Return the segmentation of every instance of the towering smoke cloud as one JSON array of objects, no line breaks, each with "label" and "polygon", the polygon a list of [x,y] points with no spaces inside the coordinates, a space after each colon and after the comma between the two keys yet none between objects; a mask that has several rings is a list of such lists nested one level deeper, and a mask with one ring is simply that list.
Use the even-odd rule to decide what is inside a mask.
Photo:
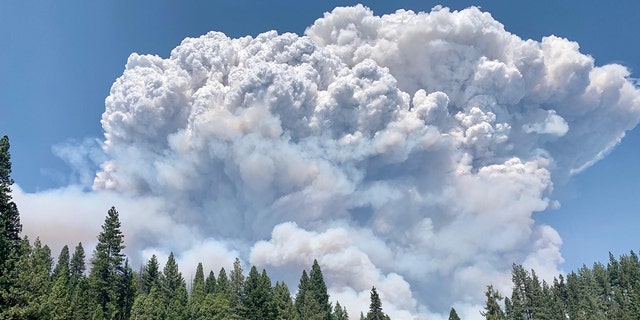
[{"label": "towering smoke cloud", "polygon": [[186,260],[201,259],[212,268],[231,262],[232,254],[287,278],[294,287],[300,271],[316,258],[325,272],[332,296],[348,307],[353,316],[368,307],[368,290],[375,284],[383,300],[383,306],[393,319],[437,318],[454,304],[465,319],[477,318],[485,287],[489,282],[508,292],[511,263],[524,263],[544,276],[559,272],[561,238],[553,228],[534,221],[534,213],[550,208],[554,180],[571,177],[603,157],[640,120],[640,91],[628,80],[629,72],[620,65],[594,66],[594,59],[579,52],[578,44],[552,35],[539,41],[522,39],[510,33],[489,14],[472,7],[458,12],[436,6],[429,14],[402,11],[379,17],[363,6],[334,9],[307,29],[304,36],[267,32],[254,37],[232,39],[217,31],[185,40],[166,57],[132,54],[121,77],[113,84],[103,116],[105,160],[93,183],[94,191],[154,203],[143,212],[128,212],[132,231],[127,234],[129,247],[145,254],[176,251]]}]

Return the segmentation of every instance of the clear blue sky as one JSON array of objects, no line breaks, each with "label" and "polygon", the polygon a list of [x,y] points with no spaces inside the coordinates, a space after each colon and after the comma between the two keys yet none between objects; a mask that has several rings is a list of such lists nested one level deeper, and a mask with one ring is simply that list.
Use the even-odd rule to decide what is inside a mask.
[{"label": "clear blue sky", "polygon": [[[0,133],[9,135],[12,143],[13,179],[26,191],[37,191],[60,186],[67,183],[59,178],[70,170],[52,152],[52,146],[72,140],[81,140],[87,137],[102,137],[100,119],[111,84],[122,72],[127,58],[131,52],[156,54],[165,57],[185,37],[198,36],[211,30],[221,31],[232,37],[257,34],[271,29],[299,34],[325,12],[339,5],[354,5],[355,1],[236,1],[72,1],[59,2],[43,1],[0,1],[0,38],[2,42],[0,53]],[[596,260],[606,260],[608,250],[618,254],[640,249],[639,216],[640,130],[635,129],[607,158],[563,185],[556,185],[555,198],[563,204],[561,209],[537,214],[537,218],[558,230],[564,241],[565,269],[572,269],[584,263],[590,264]],[[604,3],[600,1],[492,1],[448,1],[443,4],[453,9],[461,9],[471,5],[479,6],[505,25],[507,30],[524,38],[540,40],[542,36],[553,34],[579,42],[582,52],[592,55],[598,65],[614,62],[620,63],[630,68],[634,77],[640,77],[640,2],[631,0]],[[377,1],[365,4],[379,15],[403,8],[418,11],[428,11],[439,2],[420,1]]]}]

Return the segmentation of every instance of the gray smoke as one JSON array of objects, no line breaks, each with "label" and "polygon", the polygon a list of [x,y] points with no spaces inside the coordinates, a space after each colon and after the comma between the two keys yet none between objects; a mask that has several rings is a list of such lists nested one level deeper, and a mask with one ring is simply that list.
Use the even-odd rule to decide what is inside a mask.
[{"label": "gray smoke", "polygon": [[[178,252],[187,271],[202,260],[208,268],[230,267],[234,255],[287,278],[294,289],[299,271],[317,258],[327,278],[332,297],[346,305],[353,316],[367,308],[371,285],[378,287],[385,310],[395,319],[440,319],[453,303],[464,318],[477,319],[486,283],[508,292],[511,263],[522,263],[547,277],[559,273],[561,238],[553,228],[536,222],[532,214],[550,208],[554,180],[566,179],[602,158],[640,120],[640,92],[628,78],[630,73],[620,65],[594,66],[593,58],[579,52],[578,44],[552,35],[539,41],[522,39],[510,33],[489,14],[472,7],[458,12],[437,6],[429,13],[399,12],[379,17],[363,6],[336,8],[308,28],[303,36],[273,32],[233,40],[218,31],[185,40],[166,58],[132,53],[122,76],[113,84],[101,122],[104,129],[104,160],[88,194],[69,188],[52,192],[60,198],[94,197],[94,203],[117,202],[123,218],[129,249],[143,258],[155,253],[164,257],[171,250]],[[46,206],[62,209],[53,196]],[[18,191],[18,199],[38,198]],[[37,208],[21,208],[23,215]]]}]

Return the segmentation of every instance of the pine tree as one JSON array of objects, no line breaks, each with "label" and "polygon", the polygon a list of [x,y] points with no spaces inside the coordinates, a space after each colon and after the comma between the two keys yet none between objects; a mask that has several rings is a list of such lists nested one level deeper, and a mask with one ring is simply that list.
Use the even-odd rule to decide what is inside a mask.
[{"label": "pine tree", "polygon": [[294,306],[299,315],[303,315],[302,314],[301,310],[303,309],[303,305],[305,301],[304,297],[309,289],[309,278],[306,271],[307,270],[303,270],[299,283],[298,287],[298,291],[296,295]]},{"label": "pine tree", "polygon": [[457,313],[455,309],[452,307],[450,311],[450,312],[448,320],[460,320],[460,318]]},{"label": "pine tree", "polygon": [[16,265],[20,257],[21,241],[20,234],[22,230],[22,226],[20,222],[19,212],[16,204],[12,201],[11,188],[13,181],[10,176],[11,172],[11,167],[10,144],[7,135],[0,139],[0,316],[3,310],[8,310],[12,303],[9,294],[10,288],[16,285],[16,276],[15,272]]},{"label": "pine tree", "polygon": [[213,270],[211,270],[208,275],[205,281],[205,292],[210,295],[211,295],[215,294],[216,288],[216,279]]},{"label": "pine tree", "polygon": [[86,277],[82,276],[77,281],[73,287],[70,296],[71,315],[70,319],[90,319],[94,312],[96,308],[96,304],[91,297],[90,293],[91,289],[89,281]]},{"label": "pine tree", "polygon": [[43,246],[39,239],[35,239],[33,247],[29,244],[29,240],[25,237],[21,245],[21,252],[23,252],[16,264],[17,271],[16,285],[10,289],[9,293],[13,303],[10,308],[1,311],[0,318],[5,319],[40,319],[45,318],[49,314],[46,303],[51,287],[51,272],[53,261],[49,247],[45,245]]},{"label": "pine tree", "polygon": [[265,304],[263,307],[263,314],[265,315],[265,319],[271,319],[275,320],[277,316],[277,312],[274,300],[274,292],[275,288],[272,286],[272,282],[265,269],[263,269],[260,276],[259,287],[259,291],[261,291],[265,297]]},{"label": "pine tree", "polygon": [[143,293],[149,294],[151,290],[154,286],[160,288],[160,281],[161,275],[159,268],[159,264],[157,258],[154,254],[143,268],[140,277],[141,284],[141,288]]},{"label": "pine tree", "polygon": [[124,307],[116,304],[123,299],[119,295],[121,292],[120,288],[124,272],[124,255],[121,251],[125,248],[123,239],[124,237],[120,229],[121,225],[118,213],[113,206],[108,212],[102,230],[98,236],[98,242],[91,261],[92,265],[92,269],[89,277],[94,297],[96,302],[102,310],[102,314],[108,318],[114,317],[118,319],[124,316],[117,312]]},{"label": "pine tree", "polygon": [[207,320],[215,318],[216,314],[215,305],[215,298],[214,296],[210,294],[206,294],[203,301],[199,312],[200,316],[199,318],[191,318],[194,320]]},{"label": "pine tree", "polygon": [[335,305],[333,314],[332,319],[335,320],[349,320],[348,313],[346,309],[341,306],[339,302],[336,302],[336,305]]},{"label": "pine tree", "polygon": [[75,250],[70,260],[69,265],[70,273],[70,277],[72,284],[76,283],[83,277],[86,270],[85,259],[85,254],[81,241],[75,248]]},{"label": "pine tree", "polygon": [[188,294],[186,288],[186,284],[175,260],[173,252],[171,252],[163,270],[164,280],[162,283],[162,301],[164,302],[166,311],[166,319],[175,319],[177,320],[188,319],[188,311],[187,307],[188,301]]},{"label": "pine tree", "polygon": [[369,311],[366,317],[367,320],[384,320],[389,317],[382,312],[382,306],[380,298],[374,286],[371,291],[370,298],[370,306]]},{"label": "pine tree", "polygon": [[311,320],[325,320],[326,316],[322,307],[318,302],[313,295],[312,291],[307,291],[302,294],[299,312],[300,319]]},{"label": "pine tree", "polygon": [[166,312],[164,304],[161,295],[157,286],[153,286],[148,294],[144,293],[141,294],[136,298],[131,311],[131,319],[140,320],[149,320],[166,319]]},{"label": "pine tree", "polygon": [[198,263],[194,279],[191,285],[191,292],[189,298],[188,306],[190,314],[191,319],[198,319],[201,317],[200,312],[206,295],[205,288],[205,281],[204,276],[203,267],[202,263]]},{"label": "pine tree", "polygon": [[[230,295],[226,292],[219,292],[214,296],[211,310],[214,315],[209,319],[214,320],[234,320],[241,319],[239,315],[236,314],[232,308],[231,303],[229,299]],[[226,280],[226,274],[225,277]]]},{"label": "pine tree", "polygon": [[229,281],[224,268],[220,269],[216,285],[216,295],[220,294],[230,296],[231,292],[230,286],[229,285]]},{"label": "pine tree", "polygon": [[70,272],[69,261],[70,263],[69,249],[66,244],[62,249],[58,257],[58,261],[53,271],[52,278],[54,281],[58,278],[62,276],[65,280],[65,281],[69,281],[70,276]]},{"label": "pine tree", "polygon": [[46,308],[50,320],[64,320],[72,318],[72,309],[70,297],[70,291],[68,285],[68,281],[63,274],[59,274],[55,279],[52,289],[46,300]]},{"label": "pine tree", "polygon": [[330,320],[331,316],[331,305],[329,302],[329,297],[326,286],[321,269],[317,261],[315,258],[309,275],[309,289],[312,293],[314,298],[318,303],[323,311],[326,320]]},{"label": "pine tree", "polygon": [[129,319],[130,315],[131,308],[134,302],[136,294],[136,287],[134,283],[134,278],[135,276],[133,271],[130,267],[128,263],[128,259],[125,259],[125,263],[122,272],[121,276],[117,278],[117,293],[116,310],[117,314],[116,319]]},{"label": "pine tree", "polygon": [[240,315],[244,315],[243,305],[242,303],[244,299],[244,287],[245,279],[241,265],[240,260],[236,257],[233,265],[233,269],[230,274],[229,281],[230,292],[231,292],[230,298],[230,302],[235,314]]},{"label": "pine tree", "polygon": [[483,316],[488,320],[505,320],[506,318],[504,312],[500,307],[499,303],[503,298],[498,292],[494,290],[492,285],[488,285],[485,294],[487,300],[486,301],[485,311],[481,312],[482,316]]},{"label": "pine tree", "polygon": [[274,298],[274,303],[277,315],[276,319],[281,320],[293,320],[298,319],[298,314],[296,311],[292,301],[290,292],[285,282],[277,282],[275,287]]},{"label": "pine tree", "polygon": [[266,320],[275,319],[275,311],[273,308],[271,286],[270,280],[264,270],[262,275],[258,273],[257,268],[253,265],[245,282],[245,298],[243,303],[245,310],[245,319],[256,320]]}]

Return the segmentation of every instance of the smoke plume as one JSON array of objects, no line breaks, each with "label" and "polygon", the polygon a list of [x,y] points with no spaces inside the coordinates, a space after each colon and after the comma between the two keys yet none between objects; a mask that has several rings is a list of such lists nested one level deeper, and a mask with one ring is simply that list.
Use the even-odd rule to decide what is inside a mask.
[{"label": "smoke plume", "polygon": [[[96,230],[112,201],[120,210],[129,251],[139,262],[153,253],[163,256],[174,250],[182,260],[181,269],[188,274],[199,260],[209,269],[228,268],[236,254],[248,265],[257,264],[295,288],[300,271],[317,258],[326,276],[332,298],[347,306],[353,318],[368,307],[369,290],[375,285],[382,298],[384,310],[394,319],[441,319],[453,304],[465,319],[477,319],[487,283],[508,292],[511,263],[524,263],[544,277],[559,273],[561,238],[553,228],[535,221],[534,214],[552,206],[553,182],[566,179],[604,157],[640,119],[640,91],[630,82],[628,70],[620,65],[595,66],[593,58],[580,52],[578,44],[552,35],[539,41],[525,40],[509,32],[489,14],[473,7],[456,12],[438,6],[428,13],[402,11],[378,17],[364,6],[337,8],[309,26],[303,36],[272,31],[256,36],[233,39],[217,31],[184,40],[167,58],[132,53],[122,74],[112,86],[102,118],[104,161],[95,177],[92,192],[85,193],[72,187],[48,192],[61,199],[92,198],[93,212]],[[22,207],[25,229],[43,218],[30,213],[43,209]],[[62,216],[75,209],[51,202],[38,202]],[[48,196],[16,191],[19,204]]]}]

